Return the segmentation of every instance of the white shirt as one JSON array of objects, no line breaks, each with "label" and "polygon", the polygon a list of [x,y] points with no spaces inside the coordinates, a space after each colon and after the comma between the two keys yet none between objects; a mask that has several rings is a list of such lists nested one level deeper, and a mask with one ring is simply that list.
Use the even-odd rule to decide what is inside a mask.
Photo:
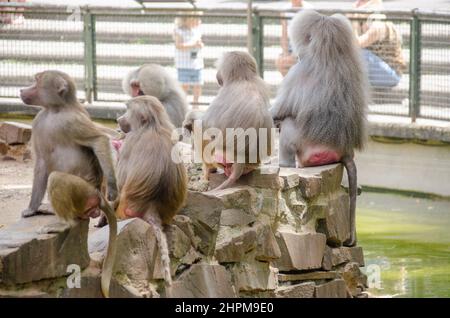
[{"label": "white shirt", "polygon": [[[175,47],[175,64],[176,68],[196,69],[200,69],[204,68],[204,64],[202,50],[201,48],[195,48],[187,50],[180,50]],[[190,29],[186,28],[175,28],[175,35],[180,37],[183,44],[193,45],[196,42],[200,40],[202,36],[201,32],[200,27]]]}]

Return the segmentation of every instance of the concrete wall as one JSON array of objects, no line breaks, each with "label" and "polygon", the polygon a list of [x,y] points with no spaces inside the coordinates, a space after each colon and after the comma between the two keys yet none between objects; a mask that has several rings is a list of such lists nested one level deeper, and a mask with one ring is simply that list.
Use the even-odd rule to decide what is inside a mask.
[{"label": "concrete wall", "polygon": [[358,169],[359,183],[364,186],[368,186],[436,194],[450,197],[450,144],[428,145],[424,145],[408,140],[403,142],[393,139],[386,139],[382,141],[375,141],[373,137],[369,142],[366,150],[362,153],[356,154],[356,161]]}]

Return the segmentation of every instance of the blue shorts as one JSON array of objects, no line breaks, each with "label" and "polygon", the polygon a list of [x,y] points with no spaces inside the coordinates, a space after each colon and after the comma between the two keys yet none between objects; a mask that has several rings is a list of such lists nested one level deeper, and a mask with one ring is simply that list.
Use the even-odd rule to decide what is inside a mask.
[{"label": "blue shorts", "polygon": [[391,68],[388,64],[379,57],[372,52],[366,49],[362,49],[363,57],[367,64],[369,80],[370,84],[374,87],[380,87],[391,88],[396,86],[400,82],[401,78],[396,72],[395,70]]},{"label": "blue shorts", "polygon": [[182,69],[177,69],[178,76],[178,80],[180,83],[187,84],[196,84],[203,85],[203,74],[202,69],[194,69],[180,68]]}]

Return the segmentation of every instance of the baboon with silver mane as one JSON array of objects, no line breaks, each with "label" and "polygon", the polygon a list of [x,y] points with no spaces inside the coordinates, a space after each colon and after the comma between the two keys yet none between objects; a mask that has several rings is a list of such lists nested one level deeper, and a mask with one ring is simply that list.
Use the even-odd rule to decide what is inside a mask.
[{"label": "baboon with silver mane", "polygon": [[312,10],[302,10],[294,18],[289,28],[289,36],[294,52],[298,57],[298,62],[289,71],[282,83],[271,111],[272,117],[280,127],[280,166],[295,167],[297,158],[298,166],[315,166],[342,162],[347,170],[349,182],[351,236],[344,244],[350,246],[356,245],[355,216],[357,189],[357,173],[354,161],[354,149],[362,150],[366,137],[366,116],[368,100],[368,81],[366,71],[357,42],[348,19],[342,15],[324,16]]},{"label": "baboon with silver mane", "polygon": [[145,64],[129,72],[122,82],[122,87],[124,92],[132,97],[147,95],[156,97],[163,105],[173,125],[177,128],[181,127],[188,108],[187,98],[179,83],[172,77],[164,67],[156,64]]}]

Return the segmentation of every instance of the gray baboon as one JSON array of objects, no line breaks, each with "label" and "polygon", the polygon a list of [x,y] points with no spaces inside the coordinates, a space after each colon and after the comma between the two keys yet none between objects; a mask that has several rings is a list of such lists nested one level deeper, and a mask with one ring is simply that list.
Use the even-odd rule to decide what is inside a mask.
[{"label": "gray baboon", "polygon": [[131,71],[128,74],[122,81],[122,87],[125,93],[133,97],[144,95],[148,95],[156,97],[163,105],[173,125],[177,128],[182,127],[182,123],[185,117],[188,107],[186,95],[181,87],[178,83],[162,66],[154,64],[145,64]]},{"label": "gray baboon", "polygon": [[[204,130],[212,128],[219,130],[221,135],[214,138],[222,138],[222,145],[215,148],[214,160],[212,164],[204,166],[206,178],[212,166],[223,168],[228,179],[218,186],[216,190],[225,188],[230,186],[244,174],[254,170],[261,162],[271,155],[271,130],[273,126],[273,121],[268,110],[270,106],[267,86],[257,73],[257,65],[255,59],[246,52],[226,52],[218,63],[217,80],[221,88],[202,118],[202,122]],[[228,134],[226,129],[233,129],[233,135]]]},{"label": "gray baboon", "polygon": [[104,296],[108,297],[115,251],[116,219],[112,209],[100,191],[105,177],[107,181],[109,200],[114,200],[117,195],[117,188],[109,139],[102,131],[100,127],[91,121],[86,111],[77,101],[75,84],[67,74],[57,71],[46,71],[35,75],[35,82],[31,87],[20,90],[21,97],[25,104],[41,106],[45,108],[39,112],[33,121],[32,136],[32,143],[35,156],[35,164],[31,200],[27,209],[22,212],[22,217],[29,217],[43,211],[39,208],[48,186],[48,192],[52,208],[63,222],[59,222],[43,227],[40,231],[46,233],[62,231],[70,227],[75,220],[79,218],[99,217],[100,209],[105,213],[111,226],[108,250],[103,267],[101,283]]},{"label": "gray baboon", "polygon": [[164,266],[165,279],[168,288],[171,284],[170,261],[166,237],[162,227],[164,224],[168,224],[183,205],[187,194],[187,174],[183,164],[174,162],[171,155],[174,144],[171,138],[173,127],[162,104],[154,96],[138,96],[127,102],[127,112],[117,120],[120,126],[127,135],[121,149],[117,169],[118,183],[120,194],[119,205],[116,212],[119,217],[140,217],[153,226]]},{"label": "gray baboon", "polygon": [[117,188],[113,162],[111,145],[108,137],[91,120],[87,112],[79,103],[76,97],[76,88],[74,82],[67,74],[57,71],[45,71],[35,75],[35,83],[31,86],[20,91],[21,97],[25,104],[42,106],[43,110],[38,113],[33,121],[32,134],[32,143],[35,156],[35,165],[31,199],[28,208],[21,213],[25,218],[44,211],[39,210],[43,198],[45,194],[49,175],[54,171],[64,172],[78,176],[85,180],[100,191],[105,176],[107,183],[109,201],[117,197]]},{"label": "gray baboon", "polygon": [[299,62],[291,68],[281,85],[271,112],[274,120],[280,124],[280,165],[291,167],[296,166],[296,156],[300,166],[311,166],[322,165],[341,161],[346,167],[349,180],[351,237],[345,245],[356,245],[355,213],[357,190],[357,180],[356,167],[353,160],[355,149],[363,149],[366,137],[366,115],[368,100],[368,80],[357,43],[348,19],[341,15],[324,16],[312,10],[302,10],[293,20],[289,29],[289,35]]}]

